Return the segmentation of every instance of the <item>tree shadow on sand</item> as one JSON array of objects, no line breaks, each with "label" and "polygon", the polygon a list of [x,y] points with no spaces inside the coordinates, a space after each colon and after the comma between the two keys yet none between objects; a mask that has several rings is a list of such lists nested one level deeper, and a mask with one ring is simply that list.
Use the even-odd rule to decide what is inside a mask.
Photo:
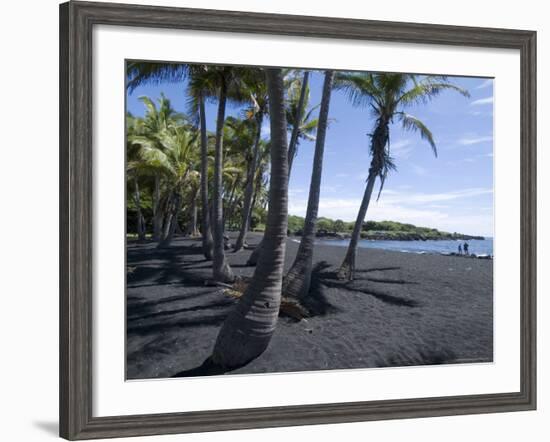
[{"label": "tree shadow on sand", "polygon": [[[145,324],[141,324],[133,326],[128,326],[127,331],[127,335],[137,335],[142,336],[169,332],[178,329],[194,327],[216,326],[220,326],[226,318],[228,312],[224,310],[223,312],[213,315],[192,317],[190,318],[178,318],[171,321],[167,321],[161,318],[157,321]],[[221,309],[225,309],[226,305],[224,304],[213,308]]]},{"label": "tree shadow on sand", "polygon": [[225,368],[220,366],[213,363],[211,357],[208,357],[200,366],[179,372],[171,376],[173,378],[191,377],[200,376],[206,376],[221,375],[238,369],[249,364],[251,361],[241,365],[230,368]]},{"label": "tree shadow on sand", "polygon": [[330,264],[325,261],[321,261],[316,263],[312,271],[310,290],[307,296],[300,300],[300,302],[308,311],[310,316],[323,316],[332,313],[338,312],[340,309],[330,303],[326,294],[326,288],[323,282],[323,276],[325,273],[326,269],[330,268]]},{"label": "tree shadow on sand", "polygon": [[136,314],[132,315],[133,316],[128,315],[128,321],[134,321],[146,319],[158,318],[175,315],[182,313],[198,312],[204,310],[213,310],[232,306],[235,303],[229,299],[224,299],[217,302],[210,303],[203,305],[199,305],[177,309],[153,312],[140,315]]},{"label": "tree shadow on sand", "polygon": [[439,365],[459,362],[456,353],[450,348],[442,346],[435,342],[428,342],[418,343],[407,348],[394,353],[390,352],[377,358],[375,362],[375,367],[399,367],[412,366]]},{"label": "tree shadow on sand", "polygon": [[[403,297],[390,294],[378,290],[358,286],[357,281],[367,281],[379,283],[404,285],[405,284],[418,284],[415,282],[407,281],[400,279],[357,277],[352,281],[347,281],[339,279],[336,271],[326,271],[319,274],[319,283],[327,287],[341,289],[353,292],[357,292],[372,296],[385,303],[397,306],[412,307],[417,307],[421,305],[418,301]],[[385,267],[383,268],[357,269],[355,273],[367,273],[377,271],[399,270],[401,267]]]}]

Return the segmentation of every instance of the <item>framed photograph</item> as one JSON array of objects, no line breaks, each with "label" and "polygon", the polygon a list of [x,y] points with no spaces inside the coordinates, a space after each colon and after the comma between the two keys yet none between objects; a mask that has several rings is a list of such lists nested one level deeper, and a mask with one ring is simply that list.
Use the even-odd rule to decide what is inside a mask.
[{"label": "framed photograph", "polygon": [[60,436],[70,440],[529,410],[536,408],[536,32],[526,31],[68,1],[60,7]]}]

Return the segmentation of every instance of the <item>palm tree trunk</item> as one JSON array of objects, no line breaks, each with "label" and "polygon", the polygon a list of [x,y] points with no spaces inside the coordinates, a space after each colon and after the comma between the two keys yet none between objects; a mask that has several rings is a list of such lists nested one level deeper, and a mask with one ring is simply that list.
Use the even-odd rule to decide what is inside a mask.
[{"label": "palm tree trunk", "polygon": [[155,175],[155,179],[153,199],[153,240],[157,242],[161,240],[161,216],[162,214],[160,208],[160,177],[157,175]]},{"label": "palm tree trunk", "polygon": [[198,207],[197,200],[198,192],[194,190],[191,201],[190,218],[188,229],[189,234],[194,237],[198,235],[197,223],[198,217]]},{"label": "palm tree trunk", "polygon": [[[255,248],[252,252],[247,261],[246,265],[250,266],[254,266],[257,264],[259,256],[260,256],[263,239],[263,237]],[[254,208],[256,204],[256,200],[259,192],[261,188],[261,183],[262,179],[261,172],[257,177],[257,181],[256,186],[252,208]]]},{"label": "palm tree trunk", "polygon": [[288,296],[298,298],[305,297],[309,292],[313,263],[313,252],[317,223],[323,163],[323,158],[331,93],[334,76],[334,71],[326,71],[323,88],[320,112],[319,117],[311,180],[306,215],[303,232],[298,251],[295,260],[286,277],[283,293]]},{"label": "palm tree trunk", "polygon": [[186,232],[183,231],[180,224],[178,220],[176,220],[176,223],[174,233],[176,235],[186,235]]},{"label": "palm tree trunk", "polygon": [[178,217],[181,207],[181,198],[179,194],[175,193],[172,198],[172,201],[170,211],[165,222],[163,240],[159,243],[158,248],[165,248],[169,246],[173,238],[177,225],[178,221]]},{"label": "palm tree trunk", "polygon": [[292,168],[292,166],[296,153],[300,124],[302,120],[304,112],[306,94],[308,86],[309,75],[309,71],[306,70],[304,73],[301,88],[299,100],[297,110],[297,114],[295,117],[295,124],[294,124],[289,145],[288,159],[289,165],[289,178]]},{"label": "palm tree trunk", "polygon": [[229,313],[220,330],[211,358],[213,363],[226,369],[243,366],[263,353],[269,344],[277,322],[281,298],[281,290],[287,231],[288,179],[288,154],[286,138],[286,121],[284,103],[284,87],[281,69],[266,69],[267,82],[269,97],[271,136],[271,176],[269,194],[269,210],[262,254],[250,283],[234,309]]},{"label": "palm tree trunk", "polygon": [[[262,252],[264,237],[262,237],[262,238],[258,244],[253,250],[247,261],[246,265],[249,266],[256,266],[258,262]],[[265,237],[265,233],[264,231],[264,235]]]},{"label": "palm tree trunk", "polygon": [[136,207],[137,223],[136,223],[138,238],[139,241],[145,241],[145,233],[144,218],[142,214],[141,208],[140,193],[139,185],[137,175],[134,178],[134,190],[135,188],[134,198]]},{"label": "palm tree trunk", "polygon": [[[236,190],[240,181],[240,174],[237,174],[232,184],[231,189],[227,198],[227,203],[226,208],[228,209],[224,211],[224,215],[226,220],[231,220],[235,211],[235,208],[237,204],[238,199],[236,195]],[[224,223],[225,226],[225,220]]]},{"label": "palm tree trunk", "polygon": [[225,81],[222,80],[219,97],[219,102],[216,126],[215,159],[214,177],[213,200],[214,216],[213,225],[213,279],[222,282],[232,282],[234,278],[233,274],[225,258],[224,243],[223,203],[222,198],[223,149],[223,132],[227,94]]},{"label": "palm tree trunk", "polygon": [[202,94],[199,97],[200,136],[201,154],[201,178],[200,182],[201,198],[201,204],[202,208],[201,213],[201,222],[202,244],[203,254],[207,260],[212,260],[212,255],[213,241],[210,226],[209,198],[208,195],[208,145],[206,121],[206,115],[204,101]]},{"label": "palm tree trunk", "polygon": [[355,224],[346,255],[338,273],[338,278],[341,279],[353,280],[355,271],[357,246],[359,240],[362,227],[368,208],[374,187],[376,178],[376,174],[371,166],[364,194]]},{"label": "palm tree trunk", "polygon": [[261,169],[258,169],[254,181],[254,188],[252,201],[250,213],[250,227],[248,228],[251,228],[252,216],[253,210],[256,206],[259,192],[260,192],[262,184],[263,174]]},{"label": "palm tree trunk", "polygon": [[[300,122],[303,117],[306,93],[309,79],[309,70],[304,72],[297,111],[297,120],[294,125],[288,151],[288,178],[290,178],[293,161],[296,155],[298,140]],[[253,251],[247,261],[247,266],[256,266],[262,252],[263,238]]]},{"label": "palm tree trunk", "polygon": [[161,208],[159,212],[159,218],[160,232],[159,245],[161,241],[162,242],[167,235],[169,223],[171,220],[171,215],[173,200],[173,194],[169,193],[164,199]]},{"label": "palm tree trunk", "polygon": [[382,176],[385,162],[385,148],[389,139],[389,116],[384,115],[379,118],[371,139],[371,147],[372,157],[367,180],[367,184],[355,224],[346,255],[338,273],[338,278],[342,279],[353,280],[355,275],[357,247],[362,227],[368,208],[377,176]]},{"label": "palm tree trunk", "polygon": [[254,195],[255,177],[259,155],[259,150],[261,138],[261,131],[263,120],[262,114],[259,114],[256,120],[257,128],[253,151],[253,158],[248,172],[247,183],[245,191],[242,212],[242,219],[240,231],[234,248],[234,252],[241,250],[245,244],[246,235],[249,229],[253,195]]}]

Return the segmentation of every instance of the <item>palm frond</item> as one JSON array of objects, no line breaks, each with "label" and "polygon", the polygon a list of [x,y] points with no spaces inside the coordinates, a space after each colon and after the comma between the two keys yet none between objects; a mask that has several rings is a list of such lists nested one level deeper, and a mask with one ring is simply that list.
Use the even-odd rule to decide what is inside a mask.
[{"label": "palm frond", "polygon": [[436,145],[431,131],[427,127],[424,123],[417,118],[411,115],[402,112],[397,113],[402,124],[403,129],[409,131],[418,132],[421,138],[427,141],[430,145],[436,158],[438,156],[437,151]]},{"label": "palm frond", "polygon": [[447,81],[445,77],[439,76],[429,76],[419,81],[414,83],[413,87],[404,92],[397,98],[396,102],[405,105],[405,106],[413,104],[425,104],[445,90],[452,90],[466,97],[470,96],[468,91]]},{"label": "palm frond", "polygon": [[380,90],[375,83],[373,74],[367,73],[347,73],[340,73],[335,76],[334,85],[334,89],[343,91],[354,106],[361,107],[365,107],[374,102],[380,107],[382,107],[382,101],[383,97]]},{"label": "palm frond", "polygon": [[140,86],[147,84],[157,85],[164,82],[169,82],[173,83],[182,82],[189,74],[189,65],[178,63],[155,63],[136,61],[127,62],[126,71],[128,80],[126,86],[128,91],[131,93]]}]

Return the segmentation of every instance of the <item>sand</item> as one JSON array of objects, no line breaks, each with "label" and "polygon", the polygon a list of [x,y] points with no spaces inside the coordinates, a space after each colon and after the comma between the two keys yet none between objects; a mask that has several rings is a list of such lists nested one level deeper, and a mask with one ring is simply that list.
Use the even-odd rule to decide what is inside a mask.
[{"label": "sand", "polygon": [[[324,245],[316,247],[314,258],[316,267],[309,306],[312,316],[300,321],[280,315],[276,331],[267,350],[253,362],[229,373],[256,373],[460,363],[492,362],[493,356],[493,261],[450,256],[425,255],[370,249],[359,249],[357,279],[350,283],[339,282],[334,275],[346,251],[345,247]],[[127,317],[127,379],[159,378],[176,376],[199,367],[211,353],[220,325],[236,300],[217,287],[205,286],[203,281],[211,276],[210,262],[203,259],[199,239],[176,238],[169,249],[157,250],[154,243],[128,243]],[[255,268],[245,265],[250,249],[235,254],[228,250],[227,258],[236,275],[251,276]],[[298,242],[288,239],[286,267],[290,266],[297,250]],[[250,235],[249,242],[252,246],[259,241],[260,235]]]}]

